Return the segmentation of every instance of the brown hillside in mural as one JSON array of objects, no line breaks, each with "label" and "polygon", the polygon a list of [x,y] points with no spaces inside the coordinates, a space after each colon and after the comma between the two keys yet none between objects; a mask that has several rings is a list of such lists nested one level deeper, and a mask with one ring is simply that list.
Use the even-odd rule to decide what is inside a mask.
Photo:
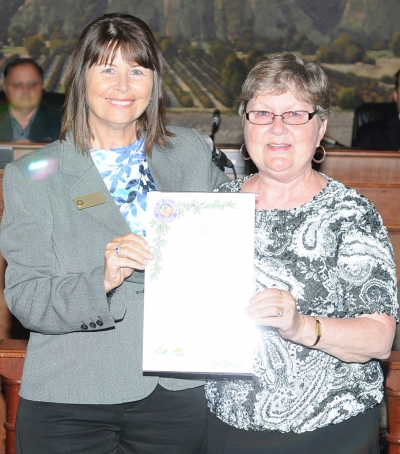
[{"label": "brown hillside in mural", "polygon": [[229,109],[233,107],[242,82],[249,69],[268,54],[286,51],[295,52],[314,60],[328,68],[332,86],[333,102],[345,108],[353,108],[362,101],[384,101],[390,99],[392,78],[397,62],[393,57],[400,56],[400,2],[396,0],[324,0],[299,0],[295,1],[272,0],[87,0],[80,2],[69,0],[58,2],[51,0],[0,0],[0,71],[15,55],[29,55],[37,60],[45,70],[45,82],[47,91],[63,91],[63,76],[69,56],[83,27],[93,19],[107,12],[125,12],[139,16],[149,24],[156,36],[165,58],[165,76],[170,106]]}]

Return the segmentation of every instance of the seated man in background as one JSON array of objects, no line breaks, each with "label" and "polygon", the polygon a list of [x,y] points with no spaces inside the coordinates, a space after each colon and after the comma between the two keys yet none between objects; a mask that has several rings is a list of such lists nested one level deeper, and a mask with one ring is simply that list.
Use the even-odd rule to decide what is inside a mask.
[{"label": "seated man in background", "polygon": [[389,150],[400,151],[400,95],[400,70],[398,70],[395,75],[395,88],[393,94],[393,98],[397,108],[397,114],[396,112],[392,115],[373,122],[367,123],[361,126],[358,132],[358,137],[356,145],[356,148],[368,150]]},{"label": "seated man in background", "polygon": [[33,60],[29,58],[17,58],[9,63],[4,70],[3,88],[7,103],[0,107],[0,142],[16,142],[27,143],[32,142],[47,143],[59,139],[61,124],[61,113],[50,110],[45,106],[41,104],[43,93],[43,72],[41,67]]}]

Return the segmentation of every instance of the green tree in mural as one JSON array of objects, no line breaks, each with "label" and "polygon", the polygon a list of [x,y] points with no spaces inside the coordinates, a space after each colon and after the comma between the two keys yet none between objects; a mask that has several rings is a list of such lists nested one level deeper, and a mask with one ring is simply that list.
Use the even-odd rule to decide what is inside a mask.
[{"label": "green tree in mural", "polygon": [[[86,26],[95,19],[104,14],[107,6],[107,0],[85,0],[83,8],[81,1],[80,3],[75,0],[66,0],[65,2],[68,9],[67,10],[63,25],[63,34],[69,38],[77,38]],[[57,9],[58,2],[53,2]]]},{"label": "green tree in mural", "polygon": [[30,3],[26,4],[22,7],[15,13],[11,19],[11,23],[9,29],[10,34],[13,28],[18,27],[22,27],[24,37],[38,34],[41,20],[40,12],[34,0]]},{"label": "green tree in mural", "polygon": [[394,33],[392,39],[390,43],[390,47],[395,55],[398,56],[400,56],[400,31]]},{"label": "green tree in mural", "polygon": [[7,28],[4,24],[0,23],[0,47],[3,43],[4,45],[7,41]]},{"label": "green tree in mural", "polygon": [[248,71],[249,71],[258,63],[266,59],[264,53],[257,49],[251,49],[246,56],[245,60],[245,64]]},{"label": "green tree in mural", "polygon": [[389,44],[388,41],[380,39],[376,39],[378,40],[373,41],[370,47],[371,50],[377,50],[375,51],[385,50],[389,48]]},{"label": "green tree in mural", "polygon": [[216,62],[220,62],[222,67],[225,61],[228,56],[232,55],[236,56],[236,54],[234,50],[230,45],[219,40],[213,40],[210,44],[210,45],[209,49],[210,53],[215,60]]},{"label": "green tree in mural", "polygon": [[[87,0],[80,2],[73,0],[53,1],[55,0],[30,0],[30,4],[33,6],[38,17],[32,22],[40,26],[40,33],[47,39],[62,39],[77,38],[85,26],[98,17],[102,15],[106,12],[107,4],[107,0]],[[21,14],[27,9],[28,5],[25,4],[21,10]],[[29,23],[29,16],[24,22],[27,27]]]},{"label": "green tree in mural", "polygon": [[357,92],[355,88],[349,87],[342,87],[338,93],[338,104],[341,108],[346,109],[354,109],[360,105],[363,101],[362,97]]},{"label": "green tree in mural", "polygon": [[1,3],[0,26],[0,44],[6,44],[9,36],[8,34],[8,30],[10,18],[14,15],[18,8],[22,5],[24,0],[8,0]]},{"label": "green tree in mural", "polygon": [[62,40],[64,39],[64,35],[62,30],[63,24],[63,22],[61,21],[56,21],[50,28],[50,32],[48,36],[48,40],[52,41],[53,40]]},{"label": "green tree in mural", "polygon": [[325,63],[334,63],[336,60],[336,55],[332,48],[331,47],[327,45],[323,45],[318,49],[317,53],[317,57],[320,62]]},{"label": "green tree in mural", "polygon": [[234,105],[235,101],[239,94],[243,83],[246,77],[247,73],[247,69],[243,61],[235,55],[231,55],[226,58],[225,62],[225,66],[222,70],[222,84],[226,91],[227,95],[232,107]]},{"label": "green tree in mural", "polygon": [[45,43],[43,39],[40,35],[33,35],[27,38],[26,38],[24,42],[24,46],[29,55],[35,60],[39,58],[42,53],[42,47],[45,47]]},{"label": "green tree in mural", "polygon": [[388,85],[392,85],[393,83],[393,76],[385,75],[380,78],[380,80],[381,82]]},{"label": "green tree in mural", "polygon": [[363,60],[364,51],[355,39],[348,33],[341,33],[338,38],[334,40],[332,47],[336,55],[337,61],[342,62],[348,63],[352,63]]},{"label": "green tree in mural", "polygon": [[171,38],[165,38],[161,40],[160,45],[160,49],[163,54],[164,57],[168,59],[169,58],[177,56],[178,50],[177,52],[177,47]]},{"label": "green tree in mural", "polygon": [[315,45],[310,39],[306,38],[301,42],[300,48],[300,52],[304,55],[307,55],[314,54],[315,50],[316,52],[316,47]]},{"label": "green tree in mural", "polygon": [[15,25],[11,27],[9,31],[9,35],[11,43],[15,46],[22,46],[25,34],[23,27],[22,27],[18,25]]},{"label": "green tree in mural", "polygon": [[[108,0],[108,4],[106,10],[107,13],[119,12],[131,14],[140,18],[148,24],[153,33],[164,29],[164,0]],[[192,2],[189,2],[184,6],[188,5]]]},{"label": "green tree in mural", "polygon": [[54,55],[58,55],[62,54],[65,50],[65,44],[63,40],[59,39],[54,39],[50,41],[50,50]]},{"label": "green tree in mural", "polygon": [[253,32],[250,30],[243,30],[238,36],[233,38],[233,41],[236,49],[239,51],[246,53],[252,48],[253,38]]},{"label": "green tree in mural", "polygon": [[325,45],[322,46],[318,49],[317,56],[320,62],[331,63],[353,63],[362,61],[366,63],[374,63],[374,59],[368,59],[361,45],[357,41],[357,40],[348,33],[341,33],[333,42],[332,47]]},{"label": "green tree in mural", "polygon": [[348,62],[352,62],[363,61],[364,52],[361,48],[354,44],[349,44],[351,45],[348,45],[344,53],[344,61]]},{"label": "green tree in mural", "polygon": [[191,45],[188,49],[187,52],[189,57],[194,59],[195,61],[203,58],[207,58],[206,52],[201,48],[200,47]]},{"label": "green tree in mural", "polygon": [[76,45],[77,40],[75,38],[71,38],[64,42],[65,52],[71,54],[73,51]]}]

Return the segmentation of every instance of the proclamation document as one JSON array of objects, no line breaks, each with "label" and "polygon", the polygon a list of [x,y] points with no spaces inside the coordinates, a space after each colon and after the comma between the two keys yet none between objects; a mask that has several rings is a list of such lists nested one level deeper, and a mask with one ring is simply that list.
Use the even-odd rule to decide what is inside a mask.
[{"label": "proclamation document", "polygon": [[244,310],[253,293],[255,193],[240,193],[148,192],[146,238],[155,257],[146,267],[145,278],[143,360],[143,372],[252,375],[256,327]]}]

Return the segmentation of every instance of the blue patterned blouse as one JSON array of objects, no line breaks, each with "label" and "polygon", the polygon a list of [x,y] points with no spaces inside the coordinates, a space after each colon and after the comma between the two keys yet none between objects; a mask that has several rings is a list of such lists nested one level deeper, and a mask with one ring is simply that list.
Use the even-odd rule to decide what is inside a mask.
[{"label": "blue patterned blouse", "polygon": [[157,188],[149,170],[144,151],[144,140],[141,138],[126,147],[100,150],[91,150],[91,156],[105,183],[130,228],[132,232],[143,237],[145,236],[145,216],[147,204],[147,192],[158,189]]}]

